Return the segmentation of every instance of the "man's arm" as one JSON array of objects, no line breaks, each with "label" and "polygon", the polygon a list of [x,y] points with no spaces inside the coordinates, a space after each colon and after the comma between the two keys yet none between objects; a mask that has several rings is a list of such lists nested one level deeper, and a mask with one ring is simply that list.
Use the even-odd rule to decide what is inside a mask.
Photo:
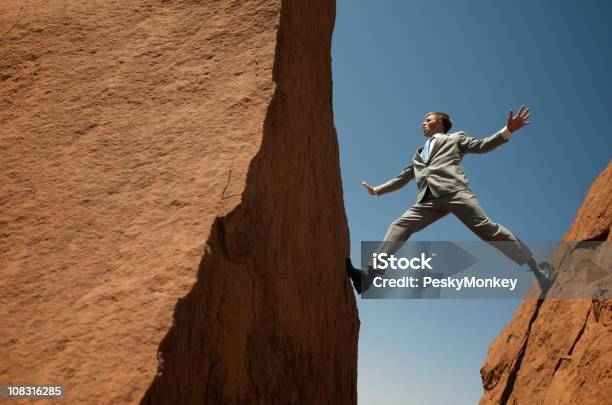
[{"label": "man's arm", "polygon": [[521,106],[516,116],[515,117],[510,109],[506,126],[492,136],[481,139],[472,138],[468,136],[464,132],[460,132],[458,143],[458,147],[465,153],[488,153],[504,143],[506,143],[512,134],[525,126],[530,124],[529,119],[531,117],[531,113],[529,107]]},{"label": "man's arm", "polygon": [[464,132],[460,132],[457,143],[460,150],[464,153],[473,153],[480,154],[489,152],[507,142],[510,134],[506,127],[492,135],[486,138],[480,139],[470,137]]},{"label": "man's arm", "polygon": [[371,187],[368,183],[364,182],[362,183],[366,188],[370,194],[375,195],[381,195],[390,192],[394,191],[406,185],[407,183],[415,178],[414,171],[414,167],[412,162],[407,166],[406,166],[400,174],[396,177],[376,187]]}]

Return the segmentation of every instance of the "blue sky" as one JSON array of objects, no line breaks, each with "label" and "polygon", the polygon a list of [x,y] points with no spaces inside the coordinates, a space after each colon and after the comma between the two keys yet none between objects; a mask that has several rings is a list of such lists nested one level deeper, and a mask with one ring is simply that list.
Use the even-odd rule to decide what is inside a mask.
[{"label": "blue sky", "polygon": [[[527,103],[533,110],[532,125],[514,134],[509,143],[486,155],[467,155],[463,161],[471,186],[488,215],[526,241],[559,240],[568,229],[594,177],[610,162],[612,145],[609,127],[612,52],[611,3],[606,1],[534,1],[440,0],[370,1],[338,0],[333,45],[334,115],[340,146],[344,199],[350,226],[353,263],[360,262],[360,241],[381,239],[389,224],[416,201],[416,186],[413,182],[396,192],[380,197],[370,197],[359,183],[365,179],[375,186],[397,175],[424,141],[419,125],[427,111],[445,111],[452,116],[455,128],[475,137],[486,137],[505,125],[508,110]],[[359,354],[359,404],[476,404],[482,392],[479,371],[490,343],[510,320],[519,302],[512,300],[411,301],[393,300],[384,301],[358,300],[361,322]],[[476,240],[475,236],[451,215],[413,236],[412,240]]]}]

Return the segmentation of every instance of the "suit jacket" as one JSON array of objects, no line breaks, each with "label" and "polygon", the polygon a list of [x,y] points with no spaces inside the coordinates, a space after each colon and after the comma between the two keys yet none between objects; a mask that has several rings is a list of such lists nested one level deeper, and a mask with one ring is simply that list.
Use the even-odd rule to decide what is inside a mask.
[{"label": "suit jacket", "polygon": [[489,152],[508,141],[502,135],[502,130],[484,139],[471,138],[464,132],[450,133],[436,140],[427,162],[423,161],[421,154],[423,147],[418,149],[412,160],[398,176],[374,188],[378,195],[384,194],[399,189],[415,178],[419,191],[417,202],[422,201],[428,188],[435,198],[463,189],[469,190],[469,182],[460,163],[464,155],[468,153],[475,153],[479,154]]}]

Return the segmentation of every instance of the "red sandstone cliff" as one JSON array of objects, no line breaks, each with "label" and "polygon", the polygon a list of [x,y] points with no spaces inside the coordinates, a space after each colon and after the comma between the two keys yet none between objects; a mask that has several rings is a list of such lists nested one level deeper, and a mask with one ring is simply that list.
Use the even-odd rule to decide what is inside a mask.
[{"label": "red sandstone cliff", "polygon": [[337,139],[333,125],[330,48],[336,7],[333,0],[173,1],[121,0],[104,2],[7,0],[0,4],[0,189],[0,383],[65,383],[68,404],[270,403],[355,403],[358,323],[353,292],[343,269],[349,247],[339,168]]},{"label": "red sandstone cliff", "polygon": [[[610,403],[612,396],[612,304],[611,300],[595,299],[568,300],[550,299],[545,300],[527,299],[519,307],[512,321],[495,340],[481,369],[481,374],[485,392],[479,404],[556,405],[601,405]],[[563,240],[569,241],[612,241],[610,233],[612,219],[612,162],[597,178],[591,187],[573,224]],[[612,265],[612,253],[609,246],[601,245],[598,257],[601,266],[609,269]],[[554,257],[561,270],[571,261]]]}]

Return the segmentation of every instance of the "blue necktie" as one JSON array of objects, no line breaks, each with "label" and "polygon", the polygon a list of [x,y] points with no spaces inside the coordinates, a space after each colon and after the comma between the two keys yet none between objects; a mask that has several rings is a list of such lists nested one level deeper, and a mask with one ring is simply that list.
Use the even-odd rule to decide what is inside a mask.
[{"label": "blue necktie", "polygon": [[427,161],[429,157],[429,148],[431,140],[435,138],[431,137],[426,141],[421,156],[423,160],[423,161],[427,162]]}]

